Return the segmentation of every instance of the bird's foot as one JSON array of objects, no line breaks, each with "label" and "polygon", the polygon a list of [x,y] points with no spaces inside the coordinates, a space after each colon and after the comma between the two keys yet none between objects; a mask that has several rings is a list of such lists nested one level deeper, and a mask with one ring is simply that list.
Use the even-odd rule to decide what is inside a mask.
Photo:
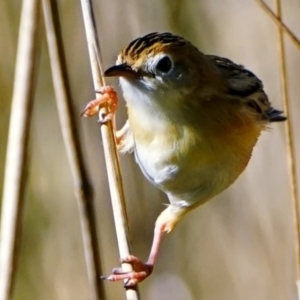
[{"label": "bird's foot", "polygon": [[118,101],[117,94],[112,86],[105,86],[98,89],[94,91],[99,94],[100,94],[100,97],[96,99],[89,102],[81,114],[81,116],[88,117],[94,116],[94,115],[98,113],[99,109],[102,105],[106,104],[108,109],[108,112],[99,123],[104,123],[112,119],[117,109],[118,105]]},{"label": "bird's foot", "polygon": [[112,270],[112,274],[108,276],[102,276],[101,278],[104,280],[113,281],[126,280],[125,285],[125,287],[131,287],[136,285],[141,282],[148,277],[152,273],[153,269],[153,265],[148,264],[141,261],[136,257],[131,255],[129,255],[129,256],[120,260],[121,263],[129,263],[133,266],[133,271],[127,272],[128,271],[123,271],[122,268],[116,268]]}]

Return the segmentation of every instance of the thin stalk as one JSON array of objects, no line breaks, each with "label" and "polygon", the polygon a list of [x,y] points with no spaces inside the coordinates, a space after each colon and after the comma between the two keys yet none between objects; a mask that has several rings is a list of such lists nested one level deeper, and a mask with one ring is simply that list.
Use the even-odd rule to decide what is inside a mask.
[{"label": "thin stalk", "polygon": [[35,71],[37,63],[40,46],[38,32],[40,16],[40,8],[38,0],[24,0],[22,7],[19,33],[14,85],[11,110],[5,167],[2,204],[1,227],[0,256],[0,300],[6,300],[10,299],[15,281],[17,250],[17,244],[20,238],[19,234],[21,226],[21,212],[23,203],[24,185],[26,177],[25,170],[31,118],[35,81]]},{"label": "thin stalk", "polygon": [[263,10],[267,13],[280,29],[284,31],[299,49],[300,49],[300,41],[290,29],[282,22],[281,18],[272,12],[272,10],[265,4],[263,0],[256,0]]},{"label": "thin stalk", "polygon": [[[129,255],[131,251],[129,235],[129,229],[126,212],[124,192],[123,189],[119,163],[113,130],[111,121],[101,126],[101,131],[108,177],[112,205],[117,238],[120,256],[125,257]],[[99,43],[97,37],[95,21],[92,4],[91,0],[81,0],[82,10],[86,34],[94,85],[95,90],[105,84],[104,78],[102,77],[103,71]],[[129,300],[139,299],[139,294],[137,288],[126,288],[126,298]],[[129,264],[122,264],[123,271],[132,271],[132,266]],[[107,112],[105,107],[100,110],[99,115],[100,121]]]},{"label": "thin stalk", "polygon": [[61,129],[74,183],[75,195],[78,205],[81,224],[86,264],[89,282],[90,286],[91,298],[95,300],[105,299],[104,288],[100,276],[101,275],[100,268],[99,254],[94,205],[91,188],[85,167],[82,151],[80,145],[78,131],[76,126],[74,108],[73,110],[72,101],[63,46],[61,34],[59,15],[56,1],[44,0],[42,2],[47,41],[48,48],[53,81],[57,104]]},{"label": "thin stalk", "polygon": [[[296,159],[293,130],[292,127],[292,117],[290,113],[290,104],[288,88],[288,80],[286,62],[286,56],[285,52],[283,31],[282,27],[278,26],[278,52],[280,64],[281,76],[281,82],[282,96],[284,108],[285,113],[287,117],[287,121],[285,123],[287,155],[287,158],[289,170],[290,184],[292,205],[293,209],[293,215],[295,230],[295,239],[294,243],[296,256],[297,286],[299,300],[300,298],[300,232],[299,209],[299,193],[297,183]],[[276,10],[277,18],[281,21],[282,17],[281,2],[280,0],[275,1],[276,6]]]}]

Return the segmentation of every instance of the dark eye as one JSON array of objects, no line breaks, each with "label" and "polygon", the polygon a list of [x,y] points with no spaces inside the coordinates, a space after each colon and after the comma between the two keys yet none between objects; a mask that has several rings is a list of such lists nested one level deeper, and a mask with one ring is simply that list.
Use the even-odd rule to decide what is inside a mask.
[{"label": "dark eye", "polygon": [[172,66],[172,62],[171,59],[167,56],[164,57],[157,63],[156,68],[158,71],[165,73],[167,73],[171,70]]}]

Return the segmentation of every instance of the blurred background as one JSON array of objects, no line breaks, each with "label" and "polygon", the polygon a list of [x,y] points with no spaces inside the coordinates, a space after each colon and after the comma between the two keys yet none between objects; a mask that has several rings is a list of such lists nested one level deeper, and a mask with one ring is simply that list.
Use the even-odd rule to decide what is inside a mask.
[{"label": "blurred background", "polygon": [[[213,200],[187,215],[174,231],[164,239],[154,274],[140,285],[142,300],[291,300],[296,299],[294,240],[293,222],[286,153],[284,123],[276,123],[262,135],[247,169],[231,187]],[[13,300],[76,300],[89,299],[89,293],[77,204],[73,192],[73,184],[59,126],[46,45],[44,37],[40,61],[31,130],[27,181],[17,281]],[[223,1],[167,0],[113,0],[109,1],[100,0],[94,2],[103,60],[105,69],[113,64],[120,50],[135,38],[153,31],[170,31],[189,40],[205,53],[223,56],[244,65],[256,74],[264,83],[265,89],[275,108],[282,109],[276,26],[254,1],[227,0]],[[104,274],[109,274],[112,268],[118,265],[118,253],[99,128],[96,119],[84,119],[79,116],[86,103],[94,98],[91,74],[83,25],[80,2],[61,0],[59,4],[61,23],[69,73],[83,150],[95,193],[100,252]],[[155,219],[163,208],[168,199],[143,177],[132,155],[124,155],[121,161],[134,254],[143,259],[147,258],[151,243]],[[21,1],[0,1],[0,190],[1,194],[13,82]],[[295,131],[299,128],[300,106],[299,96],[300,92],[299,78],[300,52],[287,37],[285,43],[286,47],[293,127]],[[282,5],[284,21],[296,35],[300,37],[300,2],[296,0],[284,0]],[[122,283],[112,283],[106,282],[106,299],[125,299]],[[122,99],[117,116],[118,127],[126,121],[126,111]],[[300,175],[299,162],[300,140],[297,134],[296,139],[297,167]],[[117,79],[107,82],[117,87]],[[265,1],[273,8],[273,0]]]}]

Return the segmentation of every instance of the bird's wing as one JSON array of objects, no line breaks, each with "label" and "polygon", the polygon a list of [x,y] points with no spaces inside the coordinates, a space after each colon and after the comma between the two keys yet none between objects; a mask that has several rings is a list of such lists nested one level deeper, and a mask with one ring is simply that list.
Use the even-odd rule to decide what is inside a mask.
[{"label": "bird's wing", "polygon": [[241,65],[237,65],[228,59],[212,55],[207,55],[208,58],[216,65],[218,69],[227,81],[228,94],[235,96],[239,96],[245,102],[248,107],[256,112],[262,119],[266,119],[272,122],[279,121],[283,121],[287,119],[283,116],[282,117],[282,112],[272,108],[267,96],[264,91],[262,82],[250,71],[246,69]]}]

